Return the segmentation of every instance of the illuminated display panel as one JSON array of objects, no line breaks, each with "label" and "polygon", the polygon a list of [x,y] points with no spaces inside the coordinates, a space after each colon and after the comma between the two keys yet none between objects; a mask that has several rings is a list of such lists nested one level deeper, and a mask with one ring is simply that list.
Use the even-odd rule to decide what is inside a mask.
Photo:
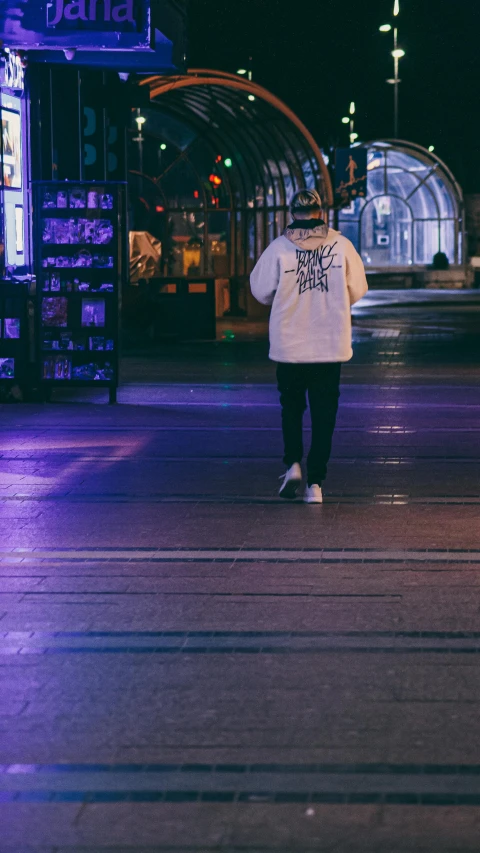
[{"label": "illuminated display panel", "polygon": [[3,175],[4,187],[12,189],[22,189],[22,152],[21,129],[21,118],[19,113],[15,111],[7,109],[3,107],[1,115],[3,158]]}]

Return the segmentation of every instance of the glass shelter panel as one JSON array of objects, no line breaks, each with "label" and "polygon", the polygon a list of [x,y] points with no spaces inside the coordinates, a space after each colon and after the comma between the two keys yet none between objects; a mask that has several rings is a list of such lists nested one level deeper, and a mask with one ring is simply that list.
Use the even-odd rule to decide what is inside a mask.
[{"label": "glass shelter panel", "polygon": [[200,199],[200,191],[201,187],[197,176],[192,168],[184,158],[180,158],[160,179],[160,184],[164,197],[168,198],[169,207],[181,209],[187,207],[198,206]]},{"label": "glass shelter panel", "polygon": [[230,240],[230,213],[225,211],[219,211],[208,214],[208,273],[220,278],[228,277],[229,273],[229,259],[231,251]]},{"label": "glass shelter panel", "polygon": [[434,219],[438,220],[439,216],[439,209],[434,194],[432,193],[428,183],[418,184],[410,193],[406,195],[406,200],[412,210],[413,215],[415,219]]},{"label": "glass shelter panel", "polygon": [[204,249],[205,216],[203,212],[184,211],[180,213],[172,213],[169,217],[168,237],[165,242],[162,254],[166,268],[164,272],[168,275],[179,277],[183,276],[192,277],[202,275],[204,268]]},{"label": "glass shelter panel", "polygon": [[438,220],[417,220],[415,223],[415,251],[414,264],[425,265],[431,264],[434,256],[439,251],[440,241],[440,224]]},{"label": "glass shelter panel", "polygon": [[442,220],[440,224],[440,251],[446,254],[450,263],[457,263],[457,259],[455,249],[456,238],[455,229],[455,220]]},{"label": "glass shelter panel", "polygon": [[367,203],[359,198],[349,206],[339,211],[338,219],[340,231],[350,239],[362,255],[364,262],[371,267],[390,268],[415,265],[426,266],[432,264],[434,255],[441,251],[445,253],[451,263],[461,263],[461,194],[453,179],[441,162],[424,149],[405,143],[394,148],[388,143],[377,143],[368,149],[367,162],[368,176]]},{"label": "glass shelter panel", "polygon": [[434,196],[439,209],[440,215],[443,218],[453,218],[458,215],[457,206],[451,193],[451,192],[442,178],[437,172],[428,180],[427,185]]},{"label": "glass shelter panel", "polygon": [[367,203],[363,211],[361,222],[361,254],[365,264],[372,266],[388,266],[407,265],[412,263],[412,217],[410,209],[406,203],[395,197],[386,195],[376,197]]}]

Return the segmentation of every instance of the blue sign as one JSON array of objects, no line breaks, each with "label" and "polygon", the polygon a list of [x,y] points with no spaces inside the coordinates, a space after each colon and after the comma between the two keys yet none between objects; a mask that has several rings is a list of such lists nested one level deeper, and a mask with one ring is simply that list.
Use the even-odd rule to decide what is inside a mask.
[{"label": "blue sign", "polygon": [[150,0],[0,0],[0,39],[6,47],[29,50],[49,49],[130,50],[149,50],[151,46]]},{"label": "blue sign", "polygon": [[336,204],[341,207],[348,206],[358,197],[365,198],[367,193],[367,148],[353,147],[355,148],[340,148],[336,150],[335,175],[335,188]]}]

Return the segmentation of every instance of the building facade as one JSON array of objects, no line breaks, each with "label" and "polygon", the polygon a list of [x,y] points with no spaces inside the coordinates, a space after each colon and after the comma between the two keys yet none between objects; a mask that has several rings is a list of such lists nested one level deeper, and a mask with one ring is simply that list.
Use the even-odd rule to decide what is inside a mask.
[{"label": "building facade", "polygon": [[[127,134],[140,89],[132,82],[136,76],[154,71],[161,74],[176,73],[183,69],[186,59],[186,0],[145,0],[141,4],[128,0],[113,0],[109,3],[72,3],[65,0],[22,0],[21,4],[7,0],[0,7],[0,29],[2,46],[0,52],[1,159],[0,214],[0,382],[23,382],[35,359],[39,360],[39,343],[33,341],[30,302],[35,292],[35,260],[38,268],[38,249],[31,236],[37,229],[40,212],[32,203],[37,182],[127,182]],[[127,240],[126,219],[123,228],[123,239]]]}]

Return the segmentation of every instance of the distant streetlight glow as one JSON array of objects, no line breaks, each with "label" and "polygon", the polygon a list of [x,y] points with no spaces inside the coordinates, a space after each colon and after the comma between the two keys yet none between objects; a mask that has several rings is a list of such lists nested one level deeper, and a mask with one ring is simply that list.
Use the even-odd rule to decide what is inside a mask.
[{"label": "distant streetlight glow", "polygon": [[140,173],[143,173],[143,145],[144,141],[143,132],[143,126],[146,121],[145,117],[141,115],[140,107],[136,109],[136,115],[134,116],[137,126],[137,135],[133,141],[138,143],[139,165],[139,169]]},{"label": "distant streetlight glow", "polygon": [[224,160],[224,164],[226,168],[231,168],[233,164],[231,158],[227,158]]},{"label": "distant streetlight glow", "polygon": [[430,145],[428,149],[428,150],[430,153],[434,152],[435,148],[435,146],[431,145]]},{"label": "distant streetlight glow", "polygon": [[349,108],[349,115],[342,118],[342,123],[349,126],[349,139],[351,145],[359,135],[354,132],[355,128],[355,121],[356,105],[354,101],[351,101]]},{"label": "distant streetlight glow", "polygon": [[246,75],[247,73],[247,69],[241,68],[237,70],[237,74],[240,75]]},{"label": "distant streetlight glow", "polygon": [[[399,75],[399,60],[405,56],[405,51],[398,47],[398,23],[396,19],[393,25],[389,23],[382,24],[378,30],[383,33],[390,33],[393,29],[393,49],[390,53],[394,59],[394,77],[387,80],[387,83],[394,85],[394,137],[398,139],[399,131],[399,85],[401,81]],[[394,0],[393,15],[395,20],[400,13],[400,0]]]},{"label": "distant streetlight glow", "polygon": [[254,95],[250,94],[249,96],[248,94],[248,100],[251,101],[255,101],[256,99]]},{"label": "distant streetlight glow", "polygon": [[161,143],[163,144],[160,144],[160,148],[162,151],[166,150],[167,146],[165,143]]}]

